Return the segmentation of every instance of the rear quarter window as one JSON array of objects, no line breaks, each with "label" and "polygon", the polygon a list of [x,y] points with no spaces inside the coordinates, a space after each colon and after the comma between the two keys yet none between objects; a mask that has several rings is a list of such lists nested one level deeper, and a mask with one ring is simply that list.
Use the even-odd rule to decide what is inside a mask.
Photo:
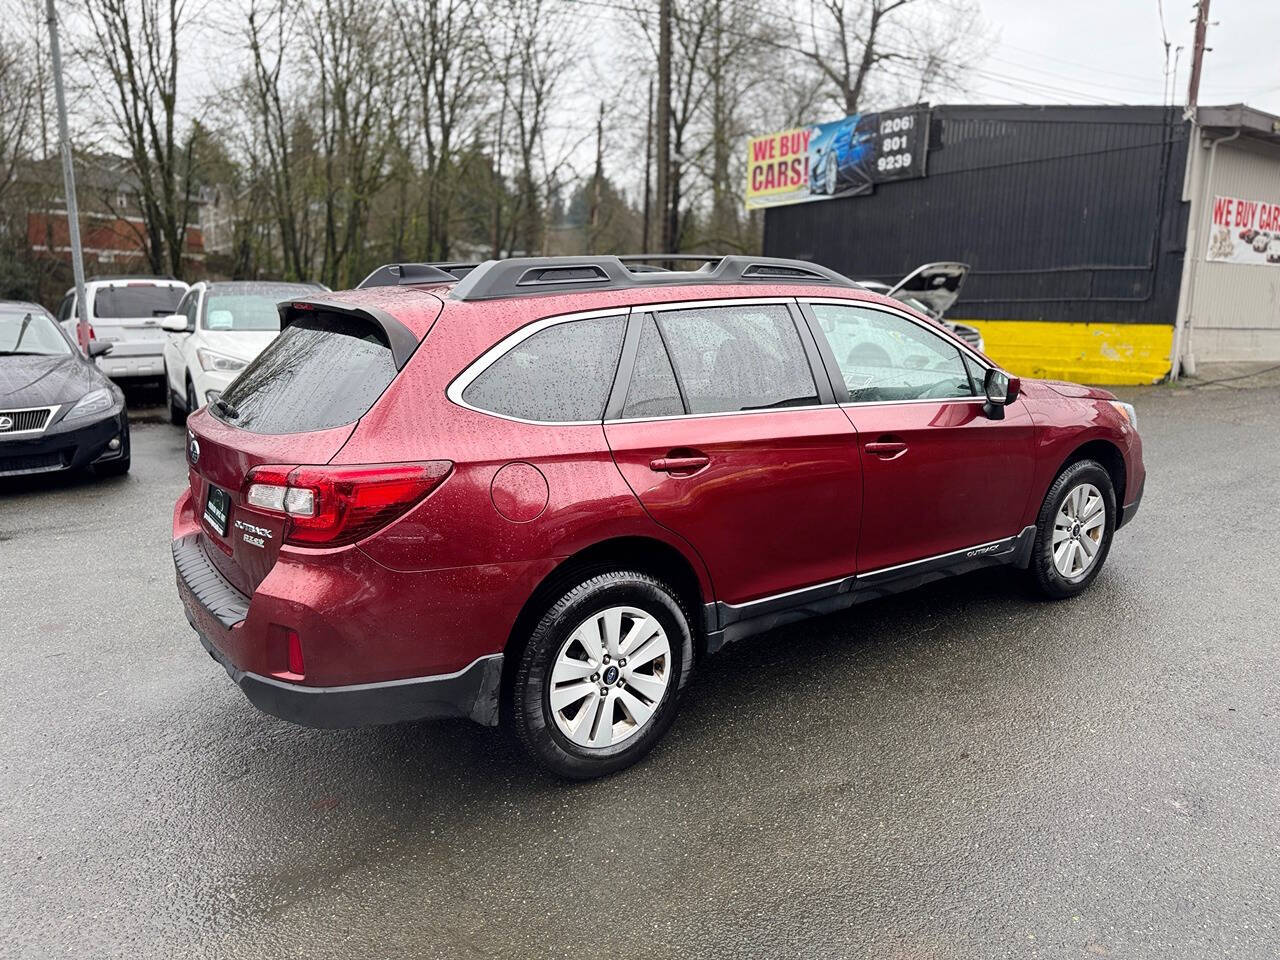
[{"label": "rear quarter window", "polygon": [[242,429],[268,434],[312,432],[352,423],[365,414],[398,373],[390,345],[379,327],[371,322],[338,314],[319,313],[294,320],[232,383],[221,397],[240,414],[233,419],[216,406],[210,408],[213,415]]},{"label": "rear quarter window", "polygon": [[523,339],[482,371],[461,392],[464,403],[481,410],[519,419],[542,422],[577,422],[601,420],[616,371],[626,319],[622,315],[560,322]]}]

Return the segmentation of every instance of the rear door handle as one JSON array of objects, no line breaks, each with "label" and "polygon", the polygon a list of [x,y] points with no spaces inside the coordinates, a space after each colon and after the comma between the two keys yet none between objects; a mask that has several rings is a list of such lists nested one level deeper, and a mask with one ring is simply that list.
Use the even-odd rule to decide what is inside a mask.
[{"label": "rear door handle", "polygon": [[649,462],[650,469],[657,472],[686,472],[698,470],[708,465],[711,460],[706,456],[699,455],[697,456],[668,457],[657,458]]},{"label": "rear door handle", "polygon": [[865,451],[883,459],[890,460],[897,458],[907,451],[907,443],[899,441],[881,441],[877,442],[870,442],[865,445]]}]

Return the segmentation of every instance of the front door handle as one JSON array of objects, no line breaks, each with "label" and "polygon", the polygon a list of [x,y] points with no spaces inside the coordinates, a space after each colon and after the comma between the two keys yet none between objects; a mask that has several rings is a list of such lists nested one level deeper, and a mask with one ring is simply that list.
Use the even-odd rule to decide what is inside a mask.
[{"label": "front door handle", "polygon": [[880,441],[878,442],[869,442],[864,446],[867,452],[886,460],[896,459],[907,451],[907,443],[899,441]]},{"label": "front door handle", "polygon": [[691,472],[699,470],[708,465],[710,461],[709,457],[701,455],[693,456],[667,457],[657,458],[649,462],[650,469],[656,472],[666,472],[670,473],[683,472]]}]

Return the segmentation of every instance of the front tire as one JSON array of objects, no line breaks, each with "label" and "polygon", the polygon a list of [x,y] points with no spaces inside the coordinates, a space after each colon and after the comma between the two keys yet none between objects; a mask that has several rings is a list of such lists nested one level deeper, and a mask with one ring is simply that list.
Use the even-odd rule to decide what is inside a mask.
[{"label": "front tire", "polygon": [[634,571],[614,571],[591,576],[565,592],[539,620],[521,654],[514,678],[508,721],[521,746],[533,760],[560,777],[578,780],[606,776],[636,763],[658,742],[675,718],[683,673],[693,650],[688,614],[674,589],[650,575]]},{"label": "front tire", "polygon": [[187,413],[184,401],[180,401],[176,393],[169,384],[169,380],[166,372],[165,383],[165,388],[168,399],[168,413],[170,421],[173,425],[181,426],[185,424]]},{"label": "front tire", "polygon": [[1050,488],[1038,515],[1030,569],[1034,584],[1041,594],[1052,599],[1062,599],[1078,595],[1091,584],[1101,570],[1109,552],[1117,516],[1115,492],[1109,473],[1095,460],[1082,460],[1065,467]]}]

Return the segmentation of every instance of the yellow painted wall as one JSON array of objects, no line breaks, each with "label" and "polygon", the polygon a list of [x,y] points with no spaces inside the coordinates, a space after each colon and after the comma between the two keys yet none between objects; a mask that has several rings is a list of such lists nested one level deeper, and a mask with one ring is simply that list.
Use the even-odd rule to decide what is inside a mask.
[{"label": "yellow painted wall", "polygon": [[976,327],[983,333],[987,355],[1018,376],[1058,379],[1101,385],[1132,385],[1156,383],[1169,372],[1173,330],[1171,325],[1139,324],[1074,323],[1007,320],[976,320],[947,317],[956,322]]}]

